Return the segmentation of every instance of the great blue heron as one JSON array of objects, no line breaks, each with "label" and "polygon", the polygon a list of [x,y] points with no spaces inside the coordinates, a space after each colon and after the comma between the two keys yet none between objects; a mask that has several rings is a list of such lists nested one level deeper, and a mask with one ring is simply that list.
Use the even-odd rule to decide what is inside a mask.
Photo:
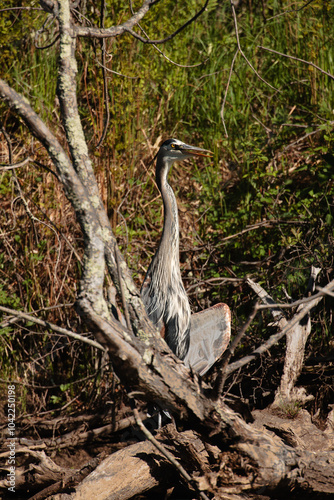
[{"label": "great blue heron", "polygon": [[161,146],[157,155],[156,170],[156,181],[162,197],[164,209],[163,233],[157,250],[152,260],[144,280],[141,290],[142,299],[149,317],[153,323],[161,332],[170,348],[180,359],[184,359],[189,349],[189,341],[191,314],[189,301],[182,282],[179,263],[179,229],[177,203],[174,193],[167,179],[172,164],[177,161],[181,161],[194,156],[202,156],[211,157],[213,153],[204,149],[188,145],[176,139],[168,139]]}]

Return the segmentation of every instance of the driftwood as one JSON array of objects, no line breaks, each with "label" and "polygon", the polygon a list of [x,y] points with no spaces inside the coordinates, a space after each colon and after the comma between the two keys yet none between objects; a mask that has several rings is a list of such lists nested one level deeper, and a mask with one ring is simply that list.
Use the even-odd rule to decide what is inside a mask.
[{"label": "driftwood", "polygon": [[107,498],[110,500],[121,500],[131,498],[135,495],[141,494],[159,485],[167,488],[175,475],[174,469],[160,452],[156,449],[152,443],[147,441],[135,444],[117,452],[107,458],[76,488],[76,492],[70,497],[74,499],[81,500],[92,498],[98,499]]},{"label": "driftwood", "polygon": [[[286,329],[286,349],[284,367],[280,385],[276,393],[273,405],[279,407],[289,405],[296,403],[302,405],[314,397],[306,394],[304,388],[295,387],[297,380],[301,373],[304,361],[304,355],[306,343],[311,331],[311,323],[310,310],[318,304],[322,297],[316,297],[307,303],[307,310],[304,303],[300,303],[297,308],[295,317],[298,317],[298,321],[290,320],[294,324],[287,330],[288,321],[285,316],[282,309],[278,306],[276,308],[272,307],[271,310],[276,326],[281,330]],[[275,302],[271,296],[258,284],[253,282],[250,278],[247,282],[259,297],[263,303],[269,306],[273,306]],[[321,269],[312,266],[308,289],[309,296],[315,289],[315,283],[318,275]]]},{"label": "driftwood", "polygon": [[[241,440],[233,443],[228,451],[221,449],[219,439],[211,440],[193,431],[177,432],[172,423],[159,431],[158,438],[175,457],[182,459],[182,463],[192,475],[194,483],[199,489],[215,495],[215,498],[233,498],[233,495],[247,494],[261,487],[264,494],[269,494],[274,489],[282,492],[289,489],[306,493],[312,491],[327,495],[334,495],[334,460],[333,441],[326,440],[325,432],[316,431],[320,450],[314,451],[310,447],[306,450],[295,452],[291,445],[302,442],[300,438],[305,429],[313,435],[314,427],[309,418],[304,416],[297,422],[272,416],[265,421],[257,419],[254,425],[249,426],[237,417],[234,428]],[[99,500],[125,500],[158,486],[165,491],[177,485],[176,473],[172,466],[152,443],[145,441],[128,447],[109,456],[81,483],[71,495],[71,500],[81,500],[92,498]],[[275,433],[280,434],[289,445],[284,443]],[[323,446],[326,442],[327,450]]]}]

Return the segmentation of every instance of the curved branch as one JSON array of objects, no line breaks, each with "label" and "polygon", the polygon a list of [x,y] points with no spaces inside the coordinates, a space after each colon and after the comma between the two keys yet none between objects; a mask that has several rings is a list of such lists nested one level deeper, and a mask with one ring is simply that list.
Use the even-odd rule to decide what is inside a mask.
[{"label": "curved branch", "polygon": [[[191,68],[199,66],[203,64],[203,62],[192,65],[185,65],[177,63],[164,54],[164,52],[162,52],[154,43],[153,47],[168,61],[174,65],[178,67],[187,68]],[[138,26],[147,39],[149,39],[149,37],[148,35],[139,23],[138,22]],[[132,12],[133,13],[132,5],[132,1],[130,0],[131,13]]]},{"label": "curved branch", "polygon": [[237,56],[240,49],[238,47],[233,57],[233,58],[230,69],[225,91],[222,105],[220,113],[224,128],[226,138],[228,138],[228,133],[226,127],[224,116],[224,112],[226,101],[228,91],[231,79],[234,66],[236,59]]},{"label": "curved branch", "polygon": [[93,38],[104,38],[115,37],[121,35],[126,32],[130,30],[145,16],[153,4],[157,3],[157,0],[145,0],[141,8],[129,19],[121,25],[111,27],[106,29],[103,28],[76,26],[75,31],[76,36],[79,36]]},{"label": "curved branch", "polygon": [[261,76],[253,66],[246,56],[241,47],[239,37],[237,20],[236,15],[235,8],[231,0],[231,6],[233,17],[235,28],[237,44],[239,50],[242,56],[248,65],[259,79],[268,86],[272,89],[278,92],[282,92],[274,87],[263,78]]},{"label": "curved branch", "polygon": [[58,141],[31,107],[27,101],[0,79],[0,95],[15,111],[24,121],[32,133],[45,147],[58,172],[67,197],[74,207],[86,241],[82,281],[82,288],[103,317],[110,319],[108,310],[103,298],[104,266],[104,248],[101,233],[101,229],[98,223],[95,210],[91,204],[86,190],[75,171],[72,164],[64,150]]},{"label": "curved branch", "polygon": [[98,38],[115,37],[120,35],[126,32],[132,35],[133,37],[146,44],[162,44],[172,39],[198,18],[205,10],[210,0],[206,0],[202,8],[191,18],[173,33],[162,39],[154,40],[145,38],[135,32],[132,28],[139,23],[139,21],[143,18],[155,1],[146,0],[141,8],[127,21],[121,25],[105,29],[86,27],[76,27],[75,31],[77,36],[81,36]]},{"label": "curved branch", "polygon": [[[103,83],[104,105],[105,109],[104,114],[104,121],[102,133],[97,145],[96,146],[96,150],[100,147],[104,141],[107,134],[110,118],[109,102],[108,89],[108,85],[106,71],[106,40],[102,38],[101,43],[102,63],[101,65],[102,69]],[[100,15],[101,28],[104,28],[105,14],[106,9],[105,0],[102,0],[101,5],[101,17]]]}]

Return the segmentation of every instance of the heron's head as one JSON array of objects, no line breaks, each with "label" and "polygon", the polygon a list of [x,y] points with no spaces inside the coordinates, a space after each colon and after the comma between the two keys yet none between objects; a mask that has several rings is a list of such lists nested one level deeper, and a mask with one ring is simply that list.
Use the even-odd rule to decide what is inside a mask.
[{"label": "heron's head", "polygon": [[160,159],[169,163],[172,163],[176,161],[181,161],[188,158],[196,156],[208,157],[212,157],[213,153],[207,150],[197,147],[191,146],[180,141],[176,139],[172,138],[165,141],[161,146],[157,155],[159,159]]}]

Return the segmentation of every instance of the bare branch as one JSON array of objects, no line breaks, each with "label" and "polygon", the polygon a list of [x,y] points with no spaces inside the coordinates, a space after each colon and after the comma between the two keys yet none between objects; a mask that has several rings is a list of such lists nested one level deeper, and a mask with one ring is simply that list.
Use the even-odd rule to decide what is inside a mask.
[{"label": "bare branch", "polygon": [[[109,273],[120,295],[121,296],[120,279],[124,281],[124,286],[133,328],[135,333],[139,335],[144,333],[148,336],[158,336],[158,332],[154,328],[147,316],[138,291],[134,283],[130,272],[121,254],[119,252],[120,270],[119,274],[116,258],[117,243],[111,228],[109,220],[100,197],[97,183],[84,134],[78,110],[76,89],[77,66],[75,57],[76,37],[71,25],[69,3],[64,0],[59,6],[60,51],[59,58],[58,94],[68,142],[74,162],[75,169],[86,191],[86,195],[95,211],[95,219],[99,226],[102,239],[103,263],[105,258]],[[149,7],[153,2],[145,2]]]},{"label": "bare branch", "polygon": [[127,327],[129,331],[133,331],[132,330],[130,319],[127,302],[125,297],[124,282],[121,275],[120,260],[120,253],[117,247],[116,250],[116,258],[118,274],[120,286],[122,305],[123,305],[124,313],[125,318]]},{"label": "bare branch", "polygon": [[[164,54],[157,46],[156,44],[153,44],[153,47],[169,62],[174,65],[178,67],[187,68],[191,68],[199,66],[203,64],[205,63],[203,62],[192,65],[185,65],[177,63]],[[147,40],[149,40],[149,36],[139,23],[138,22],[138,26],[144,35],[146,36]],[[132,14],[133,14],[132,1],[130,0],[130,6]]]},{"label": "bare branch", "polygon": [[322,288],[317,286],[316,289],[320,291],[316,294],[290,303],[275,303],[275,302],[263,304],[258,306],[258,310],[269,309],[289,309],[297,307],[300,305],[311,303],[313,299],[323,298],[326,295],[332,296],[331,290],[334,289],[334,279],[329,284]]},{"label": "bare branch", "polygon": [[234,354],[236,348],[241,341],[256,315],[258,310],[258,304],[256,303],[251,314],[249,316],[247,320],[226,350],[221,359],[215,366],[215,370],[218,371],[218,375],[211,393],[209,393],[210,397],[215,400],[219,399],[222,393],[228,373],[227,368],[229,362],[231,358]]},{"label": "bare branch", "polygon": [[22,10],[34,10],[41,11],[43,10],[42,7],[25,7],[21,6],[23,7],[11,7],[0,9],[0,13],[3,12],[7,11]]},{"label": "bare branch", "polygon": [[[254,360],[274,345],[285,336],[287,332],[293,328],[293,326],[306,316],[306,314],[322,300],[323,296],[330,292],[334,289],[334,280],[327,285],[322,289],[321,296],[317,294],[311,297],[308,301],[305,299],[306,304],[304,308],[299,311],[286,325],[281,331],[273,335],[264,343],[256,349],[249,355],[231,364],[227,368],[227,375],[229,375],[241,367],[249,363]],[[274,304],[270,305],[258,306],[258,309],[272,307],[281,307],[281,305]]]},{"label": "bare branch", "polygon": [[92,346],[100,350],[105,351],[105,348],[99,343],[95,341],[83,336],[53,324],[47,321],[42,320],[33,316],[29,314],[18,311],[2,306],[0,306],[0,311],[4,312],[12,316],[26,320],[42,326],[60,334],[65,335],[74,339]]},{"label": "bare branch", "polygon": [[206,0],[203,6],[196,14],[173,33],[162,39],[154,40],[145,38],[135,32],[132,28],[137,25],[156,1],[149,0],[145,0],[141,8],[126,22],[120,25],[106,29],[102,29],[87,27],[76,27],[75,30],[77,36],[93,37],[97,38],[116,37],[126,32],[132,35],[133,37],[146,44],[162,44],[172,39],[198,18],[205,10],[208,4],[209,0]]},{"label": "bare branch", "polygon": [[290,13],[294,12],[298,12],[304,9],[305,8],[315,0],[308,0],[306,3],[299,8],[295,9],[290,9],[281,13],[271,17],[265,20],[268,21],[269,21],[278,17],[283,16]]},{"label": "bare branch", "polygon": [[220,240],[219,245],[220,246],[222,242],[225,242],[238,237],[250,231],[252,231],[258,229],[262,227],[269,227],[281,224],[294,225],[301,225],[308,224],[308,221],[295,220],[289,221],[282,219],[275,219],[271,220],[263,220],[257,223],[248,226],[244,229],[238,232],[223,238]]},{"label": "bare branch", "polygon": [[224,95],[223,102],[221,109],[221,116],[224,128],[226,138],[228,138],[228,135],[225,122],[224,116],[224,112],[227,95],[230,83],[234,65],[236,58],[240,49],[238,48],[235,53],[232,61],[231,65]]},{"label": "bare branch", "polygon": [[265,80],[263,79],[252,65],[249,60],[248,60],[241,47],[239,37],[237,20],[235,10],[235,8],[232,1],[231,2],[231,7],[234,21],[236,36],[238,48],[242,56],[245,60],[248,65],[259,79],[268,86],[272,89],[278,92],[282,92],[281,91],[277,89],[270,84]]},{"label": "bare branch", "polygon": [[123,24],[105,29],[93,27],[83,27],[77,26],[75,29],[75,34],[79,36],[95,38],[104,38],[115,37],[121,35],[126,32],[129,32],[144,17],[152,6],[156,3],[156,0],[145,0],[141,8],[129,19]]},{"label": "bare branch", "polygon": [[261,46],[258,46],[258,48],[278,55],[290,59],[301,62],[308,65],[309,66],[313,67],[333,80],[334,80],[334,76],[331,73],[327,72],[315,64],[309,61],[304,60],[291,55],[285,54],[269,48]]},{"label": "bare branch", "polygon": [[327,295],[331,297],[334,297],[334,293],[330,291],[327,289],[323,288],[319,286],[314,287],[320,292],[318,293],[322,293],[323,295]]},{"label": "bare branch", "polygon": [[123,74],[114,70],[112,70],[106,66],[103,66],[103,64],[97,60],[96,63],[102,68],[106,71],[116,75],[119,76],[130,79],[136,79],[141,78],[138,76],[134,76],[136,77],[125,75]]},{"label": "bare branch", "polygon": [[0,171],[7,171],[16,169],[26,165],[27,164],[34,161],[32,158],[28,157],[26,159],[21,161],[21,162],[15,164],[7,165],[3,167],[0,167]]},{"label": "bare branch", "polygon": [[[97,150],[100,147],[104,140],[106,136],[109,124],[110,117],[109,102],[108,89],[108,85],[106,73],[106,43],[105,39],[101,40],[102,61],[101,68],[102,66],[103,84],[104,102],[105,108],[105,112],[103,130],[100,138],[96,147]],[[101,5],[101,17],[100,21],[101,23],[101,28],[104,28],[105,13],[106,9],[105,0],[102,0]]]}]

